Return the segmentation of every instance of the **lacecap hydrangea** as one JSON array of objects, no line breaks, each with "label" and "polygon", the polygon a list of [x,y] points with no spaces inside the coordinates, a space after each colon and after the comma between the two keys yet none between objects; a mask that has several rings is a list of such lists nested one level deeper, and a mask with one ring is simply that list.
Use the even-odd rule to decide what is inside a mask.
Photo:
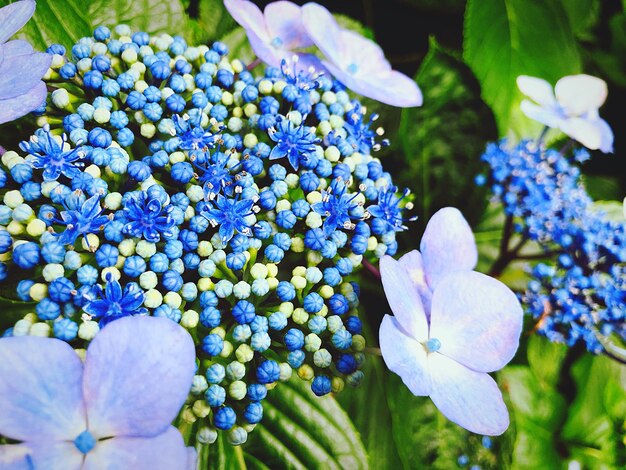
[{"label": "lacecap hydrangea", "polygon": [[67,51],[60,45],[51,45],[52,65],[45,78],[50,91],[46,104],[36,110],[39,127],[28,141],[2,155],[0,222],[0,279],[16,299],[32,303],[32,310],[4,335],[52,335],[82,349],[108,323],[129,315],[165,316],[187,328],[197,343],[198,370],[181,419],[198,423],[197,440],[212,443],[219,430],[227,430],[230,442],[240,445],[263,416],[263,400],[277,382],[288,380],[294,371],[320,396],[360,382],[364,343],[358,314],[359,288],[353,277],[365,257],[372,260],[397,251],[395,232],[404,228],[406,193],[399,193],[378,158],[371,155],[383,143],[364,107],[331,77],[301,72],[287,62],[256,77],[240,60],[229,58],[224,43],[190,48],[181,37],[153,36],[118,25],[113,31],[101,26]]},{"label": "lacecap hydrangea", "polygon": [[623,220],[614,220],[594,206],[581,181],[579,168],[574,164],[589,159],[587,150],[579,149],[570,154],[547,148],[543,142],[524,140],[515,145],[505,140],[497,144],[490,144],[482,158],[490,167],[488,178],[480,177],[478,182],[490,184],[495,200],[503,205],[505,212],[513,221],[513,230],[521,236],[519,243],[510,255],[513,259],[525,243],[531,241],[538,243],[541,250],[535,257],[542,260],[531,269],[532,279],[522,297],[523,302],[536,324],[535,329],[553,341],[574,345],[582,342],[590,352],[613,354],[606,348],[608,339],[616,339],[619,344],[626,340],[626,225]]}]

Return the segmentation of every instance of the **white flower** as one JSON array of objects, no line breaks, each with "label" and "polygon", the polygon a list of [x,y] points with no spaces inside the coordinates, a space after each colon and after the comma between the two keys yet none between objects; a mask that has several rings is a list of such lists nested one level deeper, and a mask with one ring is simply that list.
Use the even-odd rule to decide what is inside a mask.
[{"label": "white flower", "polygon": [[516,79],[519,90],[534,101],[522,100],[521,109],[525,115],[550,127],[559,129],[591,150],[599,149],[605,153],[611,153],[613,149],[613,133],[606,121],[599,117],[598,110],[606,100],[607,94],[607,86],[603,80],[587,75],[581,74],[561,78],[556,84],[554,91],[548,82],[539,78],[527,76],[520,76]]}]

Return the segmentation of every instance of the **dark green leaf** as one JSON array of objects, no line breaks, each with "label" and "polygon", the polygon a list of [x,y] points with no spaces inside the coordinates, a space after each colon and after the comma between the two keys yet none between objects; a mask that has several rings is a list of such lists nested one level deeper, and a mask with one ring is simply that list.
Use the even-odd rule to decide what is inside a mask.
[{"label": "dark green leaf", "polygon": [[553,83],[563,76],[580,72],[581,63],[574,36],[560,0],[469,0],[466,8],[464,39],[464,58],[474,72],[482,87],[482,97],[492,108],[495,114],[500,135],[505,135],[508,129],[512,129],[520,135],[533,135],[539,127],[534,124],[530,127],[530,120],[524,118],[519,110],[521,95],[516,86],[516,77],[524,74],[543,78]]},{"label": "dark green leaf", "polygon": [[[58,42],[70,48],[79,38],[91,35],[91,26],[90,19],[85,10],[84,2],[77,0],[55,0],[53,1],[39,1],[34,15],[18,35],[28,40],[37,50],[44,50],[51,44]],[[0,7],[13,2],[8,0],[0,0]]]},{"label": "dark green leaf", "polygon": [[129,25],[135,31],[144,31],[151,34],[158,33],[178,34],[185,35],[187,20],[183,5],[180,0],[171,0],[155,2],[150,0],[91,0],[88,7],[91,24],[95,26],[104,25],[111,27],[121,23]]},{"label": "dark green leaf", "polygon": [[583,180],[588,193],[593,200],[620,200],[623,196],[618,177],[609,176],[591,175],[583,175]]},{"label": "dark green leaf", "polygon": [[580,39],[586,40],[592,38],[592,29],[599,19],[600,11],[600,0],[562,0],[562,5],[568,17],[573,33]]},{"label": "dark green leaf", "polygon": [[472,223],[479,219],[485,204],[485,190],[477,187],[473,178],[484,168],[480,158],[487,142],[498,137],[493,116],[489,109],[480,99],[480,89],[470,70],[454,56],[444,51],[431,39],[429,52],[417,73],[416,81],[423,86],[424,104],[421,108],[407,108],[402,111],[400,137],[405,157],[404,168],[398,172],[401,182],[416,190],[416,204],[420,215],[425,222],[438,208],[450,205],[458,206]]},{"label": "dark green leaf", "polygon": [[237,24],[225,8],[222,0],[199,0],[197,14],[192,17],[189,22],[192,29],[191,36],[193,40],[194,44],[201,44],[218,40],[235,28]]},{"label": "dark green leaf", "polygon": [[264,420],[251,435],[250,443],[245,447],[244,451],[272,468],[340,468],[360,469],[367,468],[367,460],[366,453],[360,438],[348,416],[333,397],[329,396],[319,398],[312,393],[308,384],[296,379],[288,383],[281,384],[272,391],[264,403]]}]

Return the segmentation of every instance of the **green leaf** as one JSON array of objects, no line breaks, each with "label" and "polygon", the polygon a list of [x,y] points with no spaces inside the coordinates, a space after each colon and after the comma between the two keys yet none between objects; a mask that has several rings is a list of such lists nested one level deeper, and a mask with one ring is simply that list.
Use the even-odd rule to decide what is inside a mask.
[{"label": "green leaf", "polygon": [[593,38],[592,30],[593,26],[597,23],[600,15],[600,0],[562,0],[562,5],[567,15],[573,32],[579,39],[588,40]]},{"label": "green leaf", "polygon": [[549,386],[543,386],[530,368],[523,366],[509,366],[499,373],[503,388],[508,391],[514,419],[516,435],[513,456],[513,469],[545,469],[560,468],[560,457],[556,449],[554,434],[562,421],[565,410],[565,400],[555,389]]},{"label": "green leaf", "polygon": [[547,386],[555,387],[558,381],[562,364],[568,351],[568,347],[563,344],[551,342],[544,337],[535,334],[530,337],[528,342],[527,353],[529,365],[536,378],[543,384]]},{"label": "green leaf", "polygon": [[402,111],[400,137],[405,157],[405,168],[398,174],[402,182],[417,190],[416,202],[420,214],[425,221],[438,209],[445,206],[454,205],[460,208],[471,222],[479,219],[485,205],[485,190],[476,186],[473,177],[482,171],[484,164],[479,160],[487,142],[496,138],[497,133],[493,114],[480,98],[480,88],[468,67],[455,57],[445,51],[431,37],[429,52],[419,69],[415,79],[422,87],[424,95],[424,106],[417,108],[407,108]]},{"label": "green leaf", "polygon": [[[91,35],[91,26],[90,19],[85,9],[84,3],[79,0],[55,0],[53,1],[39,1],[34,15],[17,36],[27,39],[36,49],[44,51],[51,43],[60,43],[70,48],[79,38]],[[7,0],[0,0],[0,7],[14,2]]]},{"label": "green leaf", "polygon": [[135,31],[144,31],[151,34],[159,33],[178,34],[184,34],[186,30],[187,19],[183,5],[180,0],[171,0],[155,2],[150,0],[90,0],[88,9],[91,24],[95,26],[102,25],[112,27],[118,24],[127,24]]},{"label": "green leaf", "polygon": [[531,135],[539,129],[538,125],[525,118],[519,110],[521,95],[516,86],[516,76],[529,75],[543,78],[553,83],[563,76],[580,72],[581,61],[569,20],[559,0],[469,0],[466,8],[464,34],[464,58],[475,74],[482,86],[482,97],[491,107],[495,114],[500,135],[505,135],[510,128],[519,135]]},{"label": "green leaf", "polygon": [[229,50],[229,56],[240,60],[245,63],[251,63],[256,58],[256,54],[252,51],[245,30],[241,27],[237,27],[229,33],[221,38],[220,40],[228,46]]},{"label": "green leaf", "polygon": [[[368,354],[364,368],[365,377],[359,388],[346,390],[339,396],[339,400],[350,416],[355,426],[361,434],[369,459],[369,469],[374,470],[385,470],[389,468],[401,468],[401,462],[393,435],[390,431],[392,427],[392,416],[387,400],[387,390],[392,373],[386,368],[381,357]],[[368,343],[374,344],[368,337]]]},{"label": "green leaf", "polygon": [[332,396],[317,397],[311,392],[310,386],[297,378],[274,388],[264,403],[264,420],[251,434],[250,443],[244,447],[246,455],[251,455],[271,468],[294,468],[363,469],[368,467],[366,453],[358,433],[346,413]]},{"label": "green leaf", "polygon": [[583,181],[586,189],[591,198],[595,200],[621,200],[624,196],[621,187],[619,179],[613,176],[595,175],[583,175]]},{"label": "green leaf", "polygon": [[[576,382],[577,388],[576,397],[569,410],[569,416],[563,428],[563,439],[568,443],[575,455],[585,463],[587,467],[596,468],[601,464],[615,465],[622,469],[625,461],[618,462],[619,436],[619,429],[606,408],[605,394],[607,385],[612,382],[620,385],[624,384],[623,378],[626,374],[626,367],[604,356],[595,356],[588,354],[579,359],[572,369],[572,374]],[[610,403],[612,412],[626,407],[626,391],[622,388],[621,398],[612,397]]]},{"label": "green leaf", "polygon": [[222,0],[199,0],[197,12],[194,12],[189,21],[190,26],[192,30],[191,35],[194,44],[201,44],[218,40],[237,27],[237,24],[225,8]]}]

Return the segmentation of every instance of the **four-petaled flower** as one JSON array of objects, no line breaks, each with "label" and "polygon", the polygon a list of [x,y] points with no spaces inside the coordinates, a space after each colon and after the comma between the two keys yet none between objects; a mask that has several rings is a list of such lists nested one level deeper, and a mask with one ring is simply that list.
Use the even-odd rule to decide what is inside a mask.
[{"label": "four-petaled flower", "polygon": [[352,215],[353,211],[362,205],[355,200],[360,193],[352,194],[347,193],[347,187],[345,182],[340,178],[333,180],[328,190],[322,190],[322,201],[312,205],[313,210],[317,213],[325,217],[323,224],[323,229],[326,236],[329,236],[338,228],[350,229],[354,227],[353,219],[360,219],[361,217]]},{"label": "four-petaled flower", "polygon": [[24,26],[34,13],[36,2],[31,0],[23,0],[8,5],[0,9],[0,124],[14,120],[34,110],[44,103],[47,93],[47,87],[41,80],[51,64],[52,56],[48,54],[35,52],[28,42],[21,40],[6,41]]},{"label": "four-petaled flower", "polygon": [[[402,197],[397,197],[396,194],[397,189],[394,185],[389,187],[380,189],[378,193],[378,200],[376,205],[369,206],[367,210],[371,216],[384,221],[387,231],[397,231],[408,230],[404,224],[405,220],[402,216],[402,212],[404,208],[398,205],[411,193],[408,189],[404,190]],[[415,216],[408,220],[411,221],[416,220]]]},{"label": "four-petaled flower", "polygon": [[127,221],[123,228],[123,232],[139,238],[143,237],[146,241],[154,243],[159,242],[162,237],[167,239],[173,237],[173,229],[175,226],[175,221],[171,214],[174,208],[170,204],[166,204],[167,196],[165,193],[156,193],[147,194],[144,190],[129,197],[124,208],[124,215]]},{"label": "four-petaled flower", "polygon": [[288,119],[280,119],[275,128],[270,129],[269,134],[270,138],[276,143],[269,156],[270,160],[279,159],[286,156],[294,169],[298,170],[300,162],[309,159],[315,151],[315,144],[319,141],[314,133],[310,131],[310,128],[303,125],[296,126]]},{"label": "four-petaled flower", "polygon": [[61,174],[71,179],[80,174],[81,170],[82,162],[75,163],[84,157],[85,153],[80,146],[73,149],[66,149],[66,138],[64,134],[60,145],[50,131],[50,127],[46,124],[43,129],[40,129],[35,132],[35,136],[31,137],[30,141],[25,141],[20,144],[22,150],[29,153],[25,160],[34,168],[44,170],[42,174],[44,181],[50,181],[57,180]]},{"label": "four-petaled flower", "polygon": [[376,43],[352,31],[341,29],[332,15],[327,9],[316,3],[307,3],[302,8],[302,20],[305,29],[312,41],[327,58],[321,62],[325,68],[348,88],[362,95],[393,106],[406,107],[421,106],[423,99],[420,89],[412,79],[401,73],[393,70],[386,59],[382,50]]},{"label": "four-petaled flower", "polygon": [[267,4],[263,13],[254,3],[247,0],[225,0],[224,4],[232,16],[245,30],[253,50],[259,59],[271,66],[279,67],[283,59],[290,59],[296,54],[298,57],[297,65],[300,70],[307,70],[311,67],[321,71],[323,67],[318,59],[312,54],[297,51],[314,45],[302,24],[301,7],[289,1],[278,1]]},{"label": "four-petaled flower", "polygon": [[253,208],[255,201],[251,199],[228,198],[218,193],[216,200],[207,203],[207,208],[199,214],[204,217],[214,226],[219,226],[219,234],[223,243],[228,242],[234,235],[235,231],[246,236],[251,236],[252,234],[250,217],[254,215]]},{"label": "four-petaled flower", "polygon": [[[89,345],[84,364],[70,345],[62,340],[32,336],[0,338],[0,434],[22,442],[7,449],[14,454],[13,468],[56,469],[68,470],[102,468],[188,469],[195,468],[179,431],[170,424],[187,398],[195,371],[195,351],[193,339],[185,329],[166,318],[134,317],[122,319],[105,327]],[[0,445],[0,457],[7,447]]]},{"label": "four-petaled flower", "polygon": [[387,255],[380,260],[380,271],[385,294],[395,316],[385,315],[380,328],[380,346],[386,365],[400,377],[414,395],[430,397],[442,413],[452,421],[473,432],[486,435],[498,435],[504,432],[509,424],[508,412],[496,383],[488,374],[501,368],[511,360],[517,350],[522,327],[523,311],[515,294],[499,281],[473,270],[477,261],[477,250],[471,229],[459,211],[454,208],[445,208],[437,212],[428,223],[419,250],[412,251],[397,261]]},{"label": "four-petaled flower", "polygon": [[104,209],[100,205],[100,195],[97,194],[86,200],[81,192],[76,191],[64,200],[63,204],[66,210],[60,212],[61,220],[54,219],[55,222],[66,225],[65,231],[58,236],[58,242],[62,244],[72,245],[81,234],[84,238],[88,245],[90,244],[86,235],[100,231],[109,220],[109,216],[100,215]]},{"label": "four-petaled flower", "polygon": [[552,86],[546,81],[539,78],[527,76],[519,76],[516,81],[520,91],[534,101],[523,100],[521,104],[521,110],[530,118],[540,122],[549,127],[559,129],[570,137],[592,150],[598,149],[605,153],[612,153],[614,136],[610,126],[599,115],[598,111],[606,99],[607,93],[606,83],[601,79],[587,75],[581,74],[561,78],[556,84],[553,91]]},{"label": "four-petaled flower", "polygon": [[127,284],[123,291],[119,282],[113,278],[112,273],[107,273],[106,278],[106,287],[104,291],[98,285],[96,288],[101,298],[92,300],[83,307],[84,311],[95,318],[99,318],[101,326],[118,319],[129,316],[146,314],[148,309],[141,307],[144,301],[145,295],[139,285],[133,282]]}]

